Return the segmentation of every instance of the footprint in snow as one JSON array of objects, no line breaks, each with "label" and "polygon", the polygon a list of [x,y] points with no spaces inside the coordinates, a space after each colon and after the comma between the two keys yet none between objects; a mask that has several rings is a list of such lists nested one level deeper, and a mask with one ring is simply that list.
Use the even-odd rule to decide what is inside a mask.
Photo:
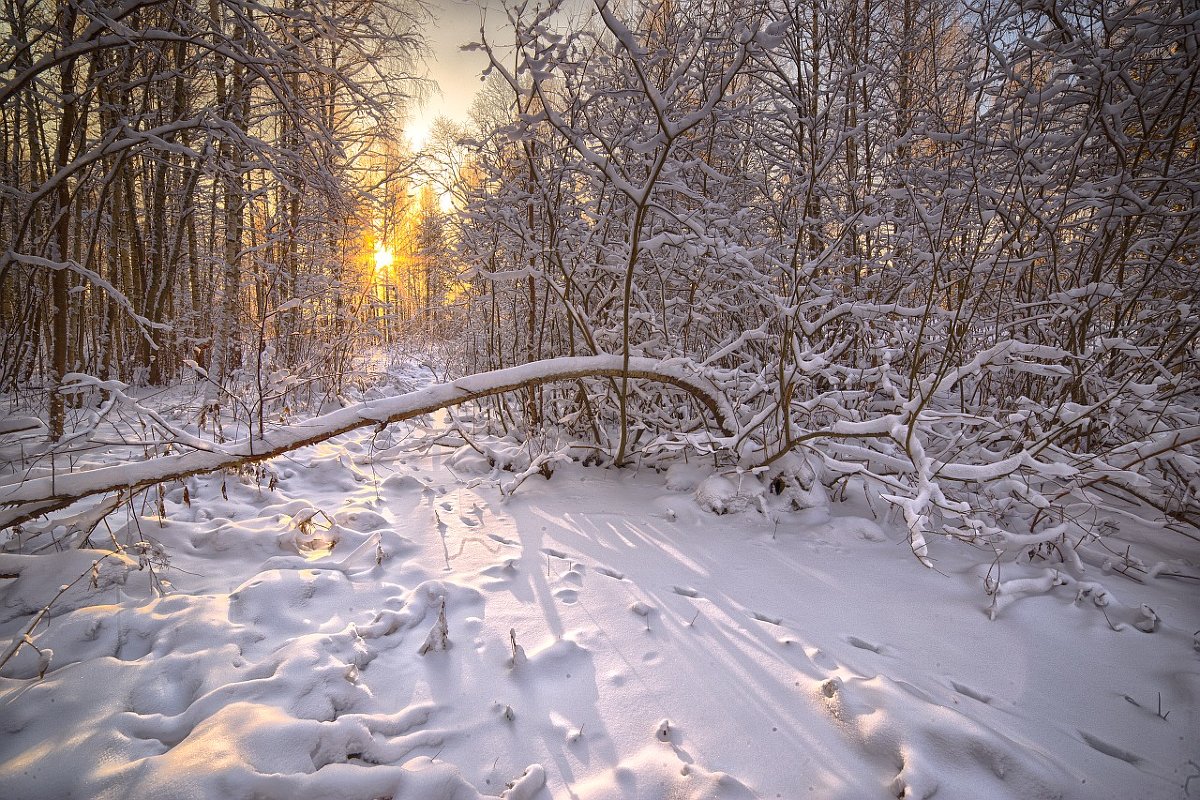
[{"label": "footprint in snow", "polygon": [[569,555],[562,551],[552,548],[547,547],[542,549],[542,552],[546,555],[562,559],[569,559]]},{"label": "footprint in snow", "polygon": [[849,644],[859,649],[865,650],[879,654],[882,650],[882,646],[877,644],[872,643],[855,636],[849,636],[845,639]]},{"label": "footprint in snow", "polygon": [[698,598],[700,593],[696,589],[686,586],[679,586],[677,585],[672,587],[672,590],[675,594],[691,598]]},{"label": "footprint in snow", "polygon": [[771,616],[757,612],[751,612],[751,616],[758,621],[778,626],[782,624],[782,618]]},{"label": "footprint in snow", "polygon": [[814,647],[815,648],[806,648],[805,652],[811,662],[816,666],[824,669],[831,670],[836,669],[838,665],[835,660],[822,650]]},{"label": "footprint in snow", "polygon": [[1096,737],[1080,729],[1079,733],[1085,743],[1096,751],[1116,759],[1132,764],[1137,764],[1143,760],[1140,756]]},{"label": "footprint in snow", "polygon": [[951,685],[956,692],[960,694],[984,704],[989,704],[993,701],[991,697],[970,687],[952,680]]},{"label": "footprint in snow", "polygon": [[554,596],[562,602],[568,605],[576,603],[578,600],[578,593],[576,590],[567,588],[560,588],[554,592]]},{"label": "footprint in snow", "polygon": [[617,580],[624,580],[624,574],[616,570],[606,567],[596,567],[596,572],[607,577]]},{"label": "footprint in snow", "polygon": [[516,546],[519,544],[516,541],[498,534],[492,533],[488,533],[487,536],[493,540],[502,544],[512,546]]}]

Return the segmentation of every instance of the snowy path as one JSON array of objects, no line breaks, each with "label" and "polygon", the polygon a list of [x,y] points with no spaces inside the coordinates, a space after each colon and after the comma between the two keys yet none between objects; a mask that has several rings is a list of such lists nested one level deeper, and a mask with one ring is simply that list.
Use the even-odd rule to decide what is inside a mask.
[{"label": "snowy path", "polygon": [[[401,452],[399,447],[372,458],[370,435],[357,432],[275,462],[276,489],[231,477],[213,477],[188,479],[190,506],[178,487],[166,497],[166,522],[143,516],[139,526],[171,553],[173,592],[155,599],[148,573],[102,564],[101,591],[69,593],[36,643],[54,652],[49,672],[37,681],[38,655],[27,647],[0,677],[0,796],[18,798],[461,798],[508,793],[508,797],[649,798],[817,797],[1176,798],[1200,757],[1200,665],[1190,634],[1200,623],[1194,590],[1172,583],[1110,584],[1129,603],[1109,606],[1114,632],[1097,608],[1067,590],[1019,599],[989,622],[980,569],[952,548],[942,550],[937,572],[923,569],[907,553],[907,542],[846,508],[783,514],[776,526],[757,512],[713,517],[655,475],[561,466],[550,482],[534,476],[506,501],[492,484],[466,485],[483,460]],[[91,555],[74,552],[28,565],[15,555],[2,558],[23,573],[0,587],[0,636],[13,637],[55,578],[48,569],[86,571]],[[444,599],[451,647],[418,656]],[[1141,601],[1154,605],[1165,624],[1153,635],[1129,628]],[[513,663],[511,629],[524,656]],[[1168,719],[1155,714],[1159,691]]]}]

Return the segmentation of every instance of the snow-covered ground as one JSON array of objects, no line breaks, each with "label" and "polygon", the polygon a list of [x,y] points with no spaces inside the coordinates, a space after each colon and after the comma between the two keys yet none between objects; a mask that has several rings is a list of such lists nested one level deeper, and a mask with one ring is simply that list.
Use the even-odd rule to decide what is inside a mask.
[{"label": "snow-covered ground", "polygon": [[[63,586],[79,576],[0,674],[0,798],[283,798],[676,798],[1175,798],[1200,795],[1200,586],[1164,576],[1137,583],[1092,564],[1088,583],[1055,584],[1055,558],[1001,564],[996,609],[985,588],[988,560],[964,545],[931,541],[932,571],[914,559],[903,531],[876,520],[861,488],[834,505],[790,513],[751,496],[755,478],[731,474],[702,483],[712,469],[694,463],[665,473],[559,465],[550,481],[534,474],[506,498],[486,460],[469,448],[424,447],[397,427],[352,433],[271,462],[270,473],[189,478],[167,490],[161,520],[153,503],[111,516],[115,539],[158,542],[162,549],[104,557],[94,549],[39,556],[0,555],[0,642],[6,651]],[[1144,552],[1184,546],[1175,534],[1129,528],[1119,533]]]}]

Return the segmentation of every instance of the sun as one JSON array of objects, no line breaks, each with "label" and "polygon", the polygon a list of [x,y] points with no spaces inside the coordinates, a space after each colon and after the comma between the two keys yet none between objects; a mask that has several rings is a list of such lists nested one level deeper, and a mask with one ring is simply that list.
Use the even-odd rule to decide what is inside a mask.
[{"label": "sun", "polygon": [[383,242],[377,241],[375,245],[374,259],[376,274],[384,274],[394,263],[394,254]]}]

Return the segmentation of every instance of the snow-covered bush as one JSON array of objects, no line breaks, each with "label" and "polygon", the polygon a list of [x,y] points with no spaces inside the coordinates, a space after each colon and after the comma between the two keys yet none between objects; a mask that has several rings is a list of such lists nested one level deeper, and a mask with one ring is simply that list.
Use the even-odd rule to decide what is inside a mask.
[{"label": "snow-covered bush", "polygon": [[768,484],[770,493],[779,497],[790,510],[798,510],[826,507],[829,503],[829,495],[819,477],[818,470],[808,458],[792,453],[787,453],[771,465],[764,477]]},{"label": "snow-covered bush", "polygon": [[[515,73],[510,55],[493,54],[494,92],[523,111],[514,117],[497,109],[469,157],[482,180],[462,187],[470,212],[459,220],[460,254],[471,270],[472,335],[462,353],[473,369],[587,351],[649,355],[702,373],[734,406],[739,430],[723,432],[704,403],[666,384],[596,379],[526,390],[493,419],[533,432],[549,418],[608,461],[664,464],[663,455],[689,448],[714,457],[718,469],[780,464],[768,484],[791,506],[821,505],[822,481],[785,465],[795,455],[829,481],[862,480],[903,518],[915,554],[927,562],[934,537],[949,536],[1014,556],[1065,519],[1084,521],[1066,547],[1102,540],[1104,523],[1138,506],[1170,528],[1194,535],[1200,525],[1199,451],[1200,370],[1192,311],[1200,280],[1192,266],[1200,238],[1190,181],[1179,159],[1180,132],[1200,125],[1198,66],[1179,45],[1199,24],[1169,3],[1148,0],[1115,17],[1098,15],[1093,4],[1069,2],[1061,13],[1002,3],[974,16],[945,4],[922,8],[922,21],[883,16],[872,24],[894,35],[853,49],[826,35],[821,16],[796,15],[754,29],[733,18],[706,35],[666,13],[653,48],[617,12],[602,12],[596,27],[564,38],[547,18],[521,20]],[[745,495],[714,479],[699,497],[715,511],[747,506]],[[913,24],[933,33],[917,59],[894,49],[914,36]],[[793,59],[815,41],[824,69],[809,76]],[[873,102],[899,84],[911,93],[903,110]],[[663,95],[640,78],[659,72],[672,76]],[[596,209],[604,209],[603,225],[583,224]]]}]

